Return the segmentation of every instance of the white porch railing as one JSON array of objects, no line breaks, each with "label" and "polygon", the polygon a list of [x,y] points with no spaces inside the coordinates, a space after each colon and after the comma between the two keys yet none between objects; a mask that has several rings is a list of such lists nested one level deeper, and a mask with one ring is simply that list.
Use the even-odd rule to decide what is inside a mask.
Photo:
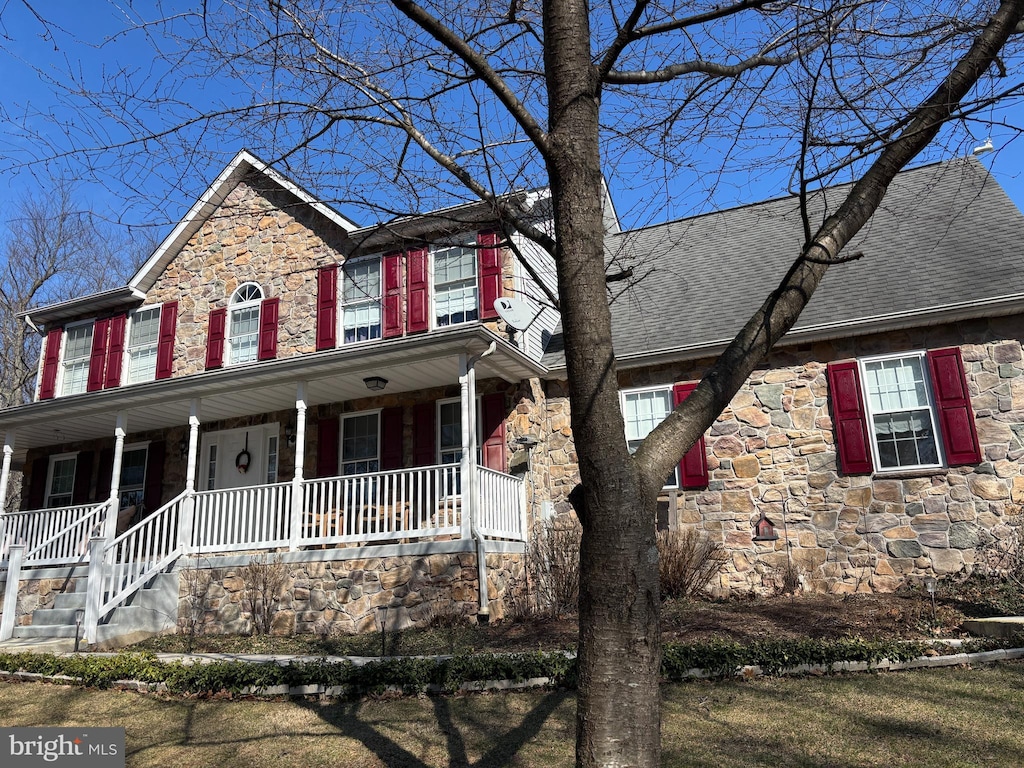
[{"label": "white porch railing", "polygon": [[88,542],[92,527],[103,520],[109,501],[94,503],[69,507],[22,511],[0,515],[0,562],[6,561],[10,545],[21,544],[25,547],[25,565],[58,565],[76,562],[86,554]]},{"label": "white porch railing", "polygon": [[478,517],[477,526],[481,534],[486,537],[524,541],[526,536],[525,509],[525,487],[522,480],[484,467],[479,467],[477,476],[479,492]]},{"label": "white porch railing", "polygon": [[[402,542],[468,534],[463,515],[465,508],[458,465],[435,466],[308,480],[297,486],[286,483],[195,493],[190,500],[183,494],[104,546],[104,563],[110,567],[109,582],[103,588],[104,601],[133,586],[171,553],[185,551],[212,553],[278,548]],[[88,540],[107,515],[108,501],[102,504],[21,512],[0,516],[0,562],[6,561],[7,549],[14,544],[25,544],[25,564],[54,565],[88,560]],[[477,529],[487,538],[525,540],[523,480],[481,467],[477,474],[479,491]],[[187,503],[192,505],[192,514],[184,518]]]},{"label": "white porch railing", "polygon": [[287,546],[289,541],[293,486],[289,483],[278,484],[199,492],[194,495],[195,510],[190,547],[202,552],[225,552]]},{"label": "white porch railing", "polygon": [[303,483],[303,515],[299,545],[369,542],[400,539],[417,539],[459,534],[461,518],[458,467],[453,464],[412,469],[310,480]]}]

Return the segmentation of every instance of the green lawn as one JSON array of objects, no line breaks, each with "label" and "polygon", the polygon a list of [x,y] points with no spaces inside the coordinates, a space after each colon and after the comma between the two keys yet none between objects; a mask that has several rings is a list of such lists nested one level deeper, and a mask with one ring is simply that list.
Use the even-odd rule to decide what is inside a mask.
[{"label": "green lawn", "polygon": [[[429,697],[354,702],[186,700],[125,692],[88,690],[44,684],[0,682],[0,722],[5,726],[62,725],[123,725],[127,728],[128,766],[222,766],[229,768],[424,766],[520,766],[550,768],[573,765],[574,698],[570,692],[551,692]],[[686,683],[664,687],[663,760],[665,766],[804,766],[808,768],[1021,766],[1024,753],[1024,663],[1018,662],[971,670],[951,669],[726,683]]]}]

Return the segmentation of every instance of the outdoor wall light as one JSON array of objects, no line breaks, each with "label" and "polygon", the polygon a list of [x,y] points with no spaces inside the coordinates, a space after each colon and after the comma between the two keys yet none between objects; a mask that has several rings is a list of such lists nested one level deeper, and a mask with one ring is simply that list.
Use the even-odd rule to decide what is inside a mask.
[{"label": "outdoor wall light", "polygon": [[370,391],[383,391],[388,383],[388,379],[378,376],[371,376],[363,379],[364,383]]},{"label": "outdoor wall light", "polygon": [[289,424],[285,429],[285,434],[286,442],[289,447],[294,447],[296,443],[296,436],[295,427]]},{"label": "outdoor wall light", "polygon": [[178,447],[181,459],[185,459],[187,455],[188,451],[188,442],[184,439],[179,442]]}]

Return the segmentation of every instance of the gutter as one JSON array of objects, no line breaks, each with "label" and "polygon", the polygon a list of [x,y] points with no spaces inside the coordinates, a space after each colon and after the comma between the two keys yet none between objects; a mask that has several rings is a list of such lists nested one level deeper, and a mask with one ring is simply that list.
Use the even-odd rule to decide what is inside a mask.
[{"label": "gutter", "polygon": [[[1005,316],[1024,312],[1024,292],[1009,295],[908,310],[881,315],[825,322],[792,329],[775,345],[776,349],[803,343],[853,337],[867,333],[879,333],[909,328],[930,326],[942,322],[955,322],[970,319]],[[733,339],[729,337],[656,350],[617,354],[616,361],[620,368],[633,368],[641,366],[692,360],[720,355]],[[563,378],[567,375],[566,364],[562,363],[548,366],[548,377]]]}]

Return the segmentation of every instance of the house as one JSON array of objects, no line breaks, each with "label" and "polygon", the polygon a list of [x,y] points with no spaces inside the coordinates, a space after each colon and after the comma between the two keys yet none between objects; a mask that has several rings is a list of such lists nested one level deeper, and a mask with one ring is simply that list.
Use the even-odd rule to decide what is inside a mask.
[{"label": "house", "polygon": [[[566,496],[577,480],[557,314],[542,299],[555,283],[551,259],[523,238],[504,248],[486,205],[465,205],[362,229],[245,151],[234,159],[125,287],[27,313],[44,337],[35,402],[0,412],[5,437],[0,499],[13,467],[25,470],[23,504],[0,517],[0,555],[7,570],[1,636],[70,632],[71,606],[82,606],[85,637],[91,642],[170,628],[189,608],[188,572],[207,572],[201,620],[220,630],[244,630],[242,566],[272,551],[289,574],[274,631],[372,631],[388,612],[389,627],[426,621],[436,608],[499,618],[525,580],[526,541],[533,522],[570,511]],[[866,257],[832,269],[801,320],[667,481],[659,524],[696,527],[731,555],[715,589],[726,592],[772,589],[788,568],[811,590],[891,590],[909,578],[957,573],[1011,539],[1024,486],[1024,363],[1021,352],[1024,281],[1015,262],[1024,219],[978,163],[969,159],[904,172],[854,246]],[[688,391],[792,260],[802,227],[795,199],[786,198],[633,231],[619,231],[608,204],[608,259],[643,276],[613,300],[627,440],[640,440]],[[532,318],[523,331],[510,328],[493,307],[499,296],[523,299]],[[542,228],[551,224],[544,190],[518,193],[511,199]]]}]

